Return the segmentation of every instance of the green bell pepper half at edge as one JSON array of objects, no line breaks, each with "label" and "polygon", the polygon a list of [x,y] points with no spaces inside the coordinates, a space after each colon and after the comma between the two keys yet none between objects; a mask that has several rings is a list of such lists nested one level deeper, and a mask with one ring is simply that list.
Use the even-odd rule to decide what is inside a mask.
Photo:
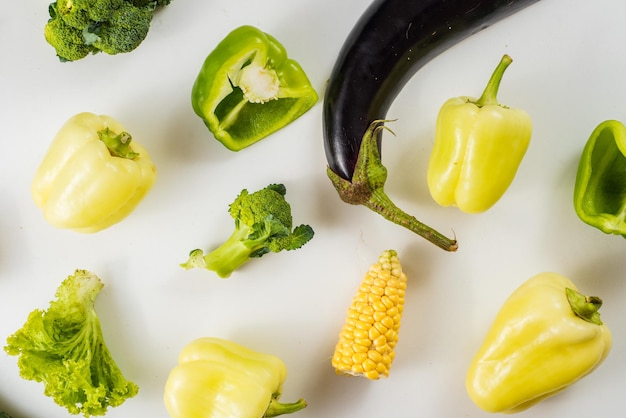
[{"label": "green bell pepper half at edge", "polygon": [[574,192],[574,208],[579,218],[584,222],[608,234],[621,235],[626,238],[626,128],[621,122],[614,120],[608,120],[599,124],[591,134],[582,153],[578,167]]},{"label": "green bell pepper half at edge", "polygon": [[272,36],[254,27],[245,25],[238,28],[229,33],[206,58],[193,86],[192,93],[192,104],[195,112],[219,141],[230,150],[238,151],[255,143],[287,125],[309,110],[318,101],[318,96],[306,74],[297,62],[288,58],[285,48]]}]

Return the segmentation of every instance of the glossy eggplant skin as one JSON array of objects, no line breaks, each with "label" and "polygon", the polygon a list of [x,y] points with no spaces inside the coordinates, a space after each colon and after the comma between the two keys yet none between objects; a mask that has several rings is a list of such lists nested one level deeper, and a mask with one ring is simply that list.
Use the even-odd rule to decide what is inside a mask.
[{"label": "glossy eggplant skin", "polygon": [[[373,121],[385,119],[389,108],[398,94],[413,75],[432,59],[464,39],[534,3],[539,0],[374,0],[357,22],[345,41],[331,74],[325,93],[323,108],[323,130],[325,151],[329,169],[347,181],[351,181],[364,134]],[[380,151],[380,134],[379,130],[378,146]]]}]

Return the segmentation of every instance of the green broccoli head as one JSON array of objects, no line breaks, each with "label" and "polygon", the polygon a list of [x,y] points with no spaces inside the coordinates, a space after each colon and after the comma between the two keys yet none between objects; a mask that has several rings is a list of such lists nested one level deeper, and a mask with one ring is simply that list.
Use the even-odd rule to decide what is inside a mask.
[{"label": "green broccoli head", "polygon": [[111,55],[130,52],[138,47],[146,37],[156,9],[169,4],[171,0],[58,0],[49,5],[50,18],[44,29],[44,34],[48,43],[55,48],[57,55],[61,61],[75,61],[83,58],[92,53],[104,52]]},{"label": "green broccoli head", "polygon": [[291,205],[285,199],[286,189],[283,184],[272,184],[251,194],[244,188],[229,207],[229,212],[235,223],[235,228],[232,234],[224,243],[214,250],[206,254],[202,250],[198,249],[192,251],[187,262],[180,265],[185,268],[204,268],[216,272],[221,278],[227,278],[236,270],[252,258],[258,258],[270,252],[277,253],[284,250],[294,250],[300,248],[313,238],[314,230],[308,225],[300,225],[293,228]]},{"label": "green broccoli head", "polygon": [[95,300],[103,285],[102,281],[94,274],[85,270],[76,270],[75,274],[66,278],[58,288],[54,299],[45,311],[37,309],[30,313],[23,327],[7,338],[7,344],[4,348],[9,355],[19,356],[18,364],[22,378],[44,383],[45,387],[44,393],[73,414],[81,413],[86,417],[105,414],[108,408],[118,406],[138,393],[138,387],[125,379],[105,344],[99,320],[94,307]]}]

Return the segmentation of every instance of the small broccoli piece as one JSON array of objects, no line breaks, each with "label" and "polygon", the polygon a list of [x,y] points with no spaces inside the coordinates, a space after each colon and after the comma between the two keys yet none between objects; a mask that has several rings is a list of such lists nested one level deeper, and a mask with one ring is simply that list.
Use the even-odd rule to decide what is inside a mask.
[{"label": "small broccoli piece", "polygon": [[235,229],[228,239],[216,249],[206,254],[200,249],[191,251],[187,262],[180,265],[185,269],[203,268],[216,272],[221,278],[227,278],[236,270],[252,258],[258,258],[269,252],[277,253],[283,250],[296,250],[312,239],[315,231],[308,225],[299,225],[292,230],[292,217],[291,206],[285,199],[286,189],[283,184],[271,184],[265,188],[250,194],[245,188],[229,207],[229,213],[235,221]]},{"label": "small broccoli piece", "polygon": [[159,8],[169,4],[171,0],[57,0],[49,5],[49,11],[50,17],[44,29],[44,34],[48,43],[55,48],[57,55],[61,61],[75,61],[83,58],[90,54],[104,52],[111,55],[130,52],[138,47],[147,36],[155,11]]},{"label": "small broccoli piece", "polygon": [[105,344],[100,323],[94,305],[96,297],[104,285],[96,275],[86,270],[76,270],[74,275],[67,277],[57,289],[54,300],[50,302],[49,308],[44,311],[37,309],[30,313],[23,327],[7,338],[7,344],[4,348],[9,355],[19,356],[18,364],[22,378],[44,383],[44,394],[53,398],[57,404],[64,407],[72,414],[82,413],[85,417],[105,414],[108,408],[118,406],[138,393],[138,386],[125,379]]}]

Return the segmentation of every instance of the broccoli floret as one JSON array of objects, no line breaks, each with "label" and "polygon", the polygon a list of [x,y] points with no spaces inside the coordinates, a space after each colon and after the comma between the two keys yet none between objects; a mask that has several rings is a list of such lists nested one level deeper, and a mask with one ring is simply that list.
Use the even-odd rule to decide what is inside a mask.
[{"label": "broccoli floret", "polygon": [[94,24],[84,30],[83,35],[85,42],[98,50],[111,55],[122,53],[130,52],[138,47],[148,34],[149,24],[153,15],[153,9],[149,7],[143,7],[139,8],[126,3],[123,7],[115,10],[108,21]]},{"label": "broccoli floret", "polygon": [[73,414],[81,413],[86,417],[105,414],[108,408],[118,406],[138,393],[137,385],[125,379],[105,344],[99,319],[94,307],[96,297],[104,285],[96,275],[86,270],[76,270],[74,275],[67,277],[58,288],[54,299],[45,311],[37,309],[30,313],[23,327],[7,338],[7,344],[4,348],[9,355],[19,356],[18,364],[22,378],[44,383],[44,393]]},{"label": "broccoli floret", "polygon": [[195,268],[203,268],[216,272],[221,278],[227,278],[236,270],[252,258],[258,258],[269,252],[277,253],[283,250],[296,250],[312,239],[315,231],[308,225],[300,225],[292,229],[292,217],[291,206],[285,199],[286,189],[283,184],[271,184],[265,188],[250,194],[245,188],[229,207],[229,213],[235,221],[235,229],[228,239],[216,249],[206,254],[200,248],[190,252],[188,261],[180,265],[186,269]]},{"label": "broccoli floret", "polygon": [[138,47],[147,36],[155,11],[159,8],[169,4],[171,0],[59,0],[49,5],[50,18],[44,29],[44,34],[48,43],[55,48],[57,55],[61,61],[75,61],[83,58],[90,54],[104,52],[111,55],[130,52]]},{"label": "broccoli floret", "polygon": [[61,61],[75,61],[83,58],[92,53],[98,52],[95,48],[85,43],[82,31],[69,25],[63,19],[57,18],[50,20],[44,29],[44,35],[48,43],[54,47]]}]

